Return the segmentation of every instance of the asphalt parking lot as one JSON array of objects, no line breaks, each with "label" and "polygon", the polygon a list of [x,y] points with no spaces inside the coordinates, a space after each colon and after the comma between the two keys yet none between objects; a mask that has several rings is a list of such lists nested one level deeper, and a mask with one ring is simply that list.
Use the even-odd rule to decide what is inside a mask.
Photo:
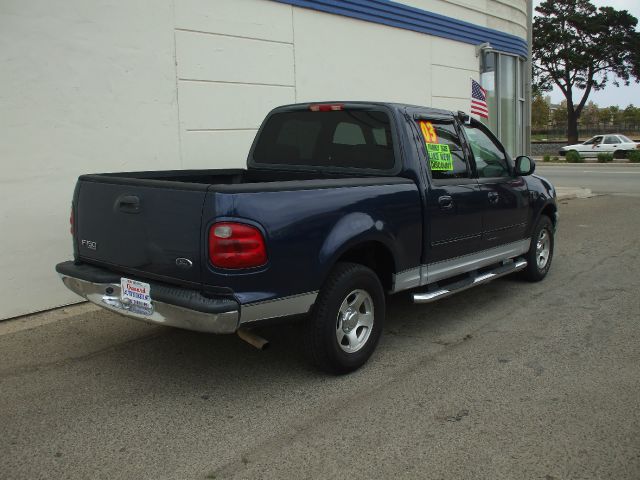
[{"label": "asphalt parking lot", "polygon": [[212,336],[145,325],[86,305],[53,313],[55,322],[43,315],[32,323],[0,324],[0,477],[8,479],[61,478],[156,479],[261,478],[598,479],[639,479],[640,467],[640,198],[632,196],[600,196],[563,201],[554,264],[545,282],[532,284],[508,277],[428,306],[413,305],[405,293],[390,299],[386,329],[377,351],[364,369],[344,377],[327,376],[308,368],[296,329],[264,329],[273,346],[266,352],[258,352],[234,336]]}]

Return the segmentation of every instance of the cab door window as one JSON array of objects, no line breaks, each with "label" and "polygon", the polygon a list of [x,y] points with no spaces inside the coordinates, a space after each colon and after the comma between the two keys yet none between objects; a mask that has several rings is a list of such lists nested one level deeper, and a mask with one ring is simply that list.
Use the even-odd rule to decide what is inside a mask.
[{"label": "cab door window", "polygon": [[489,178],[506,177],[510,176],[510,172],[507,158],[504,150],[499,143],[488,135],[477,125],[471,124],[464,127],[474,158],[479,179],[480,178]]},{"label": "cab door window", "polygon": [[459,136],[452,121],[422,120],[418,120],[418,126],[422,133],[427,156],[428,167],[434,180],[440,180],[462,178],[471,178],[469,166],[464,154]]}]

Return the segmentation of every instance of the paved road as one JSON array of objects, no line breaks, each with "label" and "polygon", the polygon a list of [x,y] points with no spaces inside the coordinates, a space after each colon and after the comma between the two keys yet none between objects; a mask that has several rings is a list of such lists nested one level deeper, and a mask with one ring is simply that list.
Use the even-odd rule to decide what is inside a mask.
[{"label": "paved road", "polygon": [[616,193],[640,195],[640,164],[625,166],[608,165],[604,166],[584,164],[577,166],[546,166],[541,163],[537,163],[536,173],[546,177],[557,185],[565,187],[578,187],[591,189],[593,193]]},{"label": "paved road", "polygon": [[510,277],[428,306],[412,305],[404,294],[390,301],[388,322],[379,349],[365,368],[347,377],[329,377],[308,368],[294,331],[265,330],[273,349],[259,353],[235,337],[213,336],[149,326],[89,307],[72,309],[56,321],[19,331],[29,325],[0,329],[0,479],[64,478],[77,479],[333,478],[508,479],[640,479],[640,295],[640,198],[600,196],[563,202],[556,257],[547,280],[533,285]]}]

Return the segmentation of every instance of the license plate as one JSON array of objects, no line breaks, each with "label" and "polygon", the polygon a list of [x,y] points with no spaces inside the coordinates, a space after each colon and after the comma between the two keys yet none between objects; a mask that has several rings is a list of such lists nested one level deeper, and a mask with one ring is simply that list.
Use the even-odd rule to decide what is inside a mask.
[{"label": "license plate", "polygon": [[154,312],[151,302],[150,291],[150,284],[122,277],[121,280],[121,300],[123,307],[134,312],[148,315]]}]

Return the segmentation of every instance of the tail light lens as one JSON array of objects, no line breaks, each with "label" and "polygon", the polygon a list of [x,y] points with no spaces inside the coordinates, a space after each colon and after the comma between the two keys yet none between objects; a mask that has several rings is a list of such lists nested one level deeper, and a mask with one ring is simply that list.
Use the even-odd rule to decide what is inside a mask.
[{"label": "tail light lens", "polygon": [[232,222],[220,222],[211,226],[209,232],[209,257],[211,264],[219,268],[232,269],[238,269],[258,267],[264,265],[267,261],[265,242],[260,230],[250,225]]}]

